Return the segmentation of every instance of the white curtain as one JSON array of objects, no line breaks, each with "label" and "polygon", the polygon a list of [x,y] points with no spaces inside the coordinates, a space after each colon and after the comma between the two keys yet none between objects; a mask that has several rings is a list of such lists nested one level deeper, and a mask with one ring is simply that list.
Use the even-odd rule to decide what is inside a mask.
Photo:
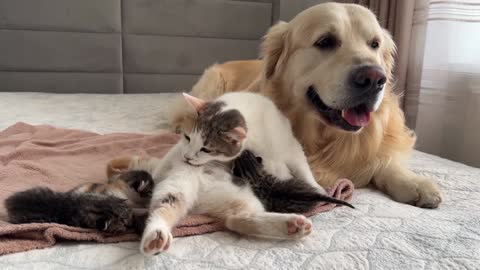
[{"label": "white curtain", "polygon": [[430,0],[428,8],[428,18],[426,24],[425,46],[423,52],[423,67],[412,70],[421,74],[418,91],[406,92],[406,109],[407,117],[410,126],[414,127],[418,137],[417,149],[475,166],[480,167],[480,0]]}]

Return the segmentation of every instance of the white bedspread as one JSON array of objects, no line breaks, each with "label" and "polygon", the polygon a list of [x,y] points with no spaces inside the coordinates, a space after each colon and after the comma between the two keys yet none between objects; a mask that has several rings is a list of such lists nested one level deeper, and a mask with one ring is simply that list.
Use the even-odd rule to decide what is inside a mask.
[{"label": "white bedspread", "polygon": [[[250,239],[226,232],[176,239],[167,253],[151,258],[145,258],[138,252],[138,242],[114,244],[65,243],[46,249],[8,255],[0,257],[0,269],[200,269],[390,269],[480,269],[480,170],[416,151],[410,165],[414,171],[433,177],[439,182],[445,194],[444,201],[439,209],[427,210],[397,203],[378,192],[368,189],[357,190],[353,200],[356,210],[343,207],[313,217],[314,233],[300,242],[269,241]],[[61,127],[85,129],[102,133],[113,132],[153,132],[166,127],[166,107],[173,95],[167,94],[135,95],[66,95],[19,93],[0,93],[0,129],[19,121],[35,124],[50,124]]]}]

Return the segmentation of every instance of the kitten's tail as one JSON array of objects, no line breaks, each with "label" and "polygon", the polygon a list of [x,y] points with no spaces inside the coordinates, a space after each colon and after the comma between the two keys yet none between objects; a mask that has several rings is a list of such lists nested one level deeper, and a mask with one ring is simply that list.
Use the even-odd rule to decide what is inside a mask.
[{"label": "kitten's tail", "polygon": [[291,179],[293,180],[287,181],[278,182],[270,187],[270,195],[275,198],[285,198],[285,201],[290,201],[293,206],[300,207],[304,210],[308,211],[312,208],[316,206],[320,202],[326,202],[341,205],[347,206],[353,209],[356,209],[353,205],[343,200],[337,199],[321,193],[317,190],[309,185],[309,184],[297,179]]},{"label": "kitten's tail", "polygon": [[347,206],[353,209],[355,209],[355,207],[351,204],[345,201],[341,200],[325,195],[318,193],[314,193],[316,194],[302,194],[303,199],[306,200],[322,202],[326,202],[336,204]]},{"label": "kitten's tail", "polygon": [[[319,203],[324,202],[347,206],[354,209],[355,207],[349,203],[320,193],[316,190],[306,185],[302,186],[294,183],[294,180],[289,182],[282,182],[279,184],[271,186],[269,195],[271,203],[268,207],[269,211],[276,212],[281,212],[283,213],[288,212],[303,213],[308,212],[315,208]],[[267,197],[267,203],[269,200]]]}]

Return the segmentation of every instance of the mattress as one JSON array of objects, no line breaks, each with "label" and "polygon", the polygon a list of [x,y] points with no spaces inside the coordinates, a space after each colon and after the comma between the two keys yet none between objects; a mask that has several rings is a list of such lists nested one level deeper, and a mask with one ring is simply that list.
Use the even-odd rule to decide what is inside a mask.
[{"label": "mattress", "polygon": [[[151,258],[145,258],[139,252],[139,242],[111,244],[73,243],[64,242],[51,248],[8,255],[0,257],[0,269],[249,269],[426,269],[480,269],[480,200],[479,169],[467,166],[427,154],[415,151],[409,166],[417,173],[430,176],[438,181],[444,192],[444,201],[438,210],[422,209],[394,202],[383,194],[372,189],[360,189],[355,192],[353,202],[357,209],[340,207],[312,218],[314,229],[313,234],[301,241],[269,241],[249,238],[226,232],[220,232],[193,237],[177,238],[167,252]],[[118,132],[131,132],[154,133],[167,127],[167,108],[175,94],[91,95],[74,94],[68,95],[29,93],[0,93],[0,128],[3,129],[19,121],[35,124],[51,124],[59,127],[83,129],[101,133]]]}]

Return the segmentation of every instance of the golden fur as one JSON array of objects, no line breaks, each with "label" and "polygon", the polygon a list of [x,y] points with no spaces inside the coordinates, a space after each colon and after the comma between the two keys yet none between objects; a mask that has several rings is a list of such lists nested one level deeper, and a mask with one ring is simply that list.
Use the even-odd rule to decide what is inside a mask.
[{"label": "golden fur", "polygon": [[[398,97],[392,90],[393,83],[392,72],[394,61],[395,46],[389,34],[379,26],[374,15],[367,9],[357,5],[329,3],[315,6],[306,10],[298,15],[289,23],[282,22],[272,27],[265,37],[261,47],[262,60],[228,62],[208,68],[191,91],[192,95],[209,100],[228,92],[242,90],[262,93],[272,99],[291,121],[295,134],[304,147],[316,179],[323,186],[332,186],[337,179],[344,177],[351,179],[357,187],[363,187],[372,182],[376,187],[390,195],[395,200],[423,207],[436,208],[441,201],[441,193],[437,185],[430,179],[416,175],[405,167],[403,163],[413,147],[415,140],[413,133],[405,126],[403,113],[399,106]],[[309,103],[304,94],[309,83],[315,85],[322,100],[337,100],[346,96],[344,84],[351,67],[361,63],[376,64],[383,68],[388,78],[384,91],[384,98],[379,108],[372,113],[370,123],[358,132],[354,133],[344,131],[325,123]],[[322,53],[312,46],[319,37],[328,32],[334,32],[342,41],[341,47],[334,52]],[[171,124],[176,128],[189,125],[192,114],[180,100],[172,111]],[[378,50],[372,50],[367,44],[370,38],[377,38],[381,44]]]}]

